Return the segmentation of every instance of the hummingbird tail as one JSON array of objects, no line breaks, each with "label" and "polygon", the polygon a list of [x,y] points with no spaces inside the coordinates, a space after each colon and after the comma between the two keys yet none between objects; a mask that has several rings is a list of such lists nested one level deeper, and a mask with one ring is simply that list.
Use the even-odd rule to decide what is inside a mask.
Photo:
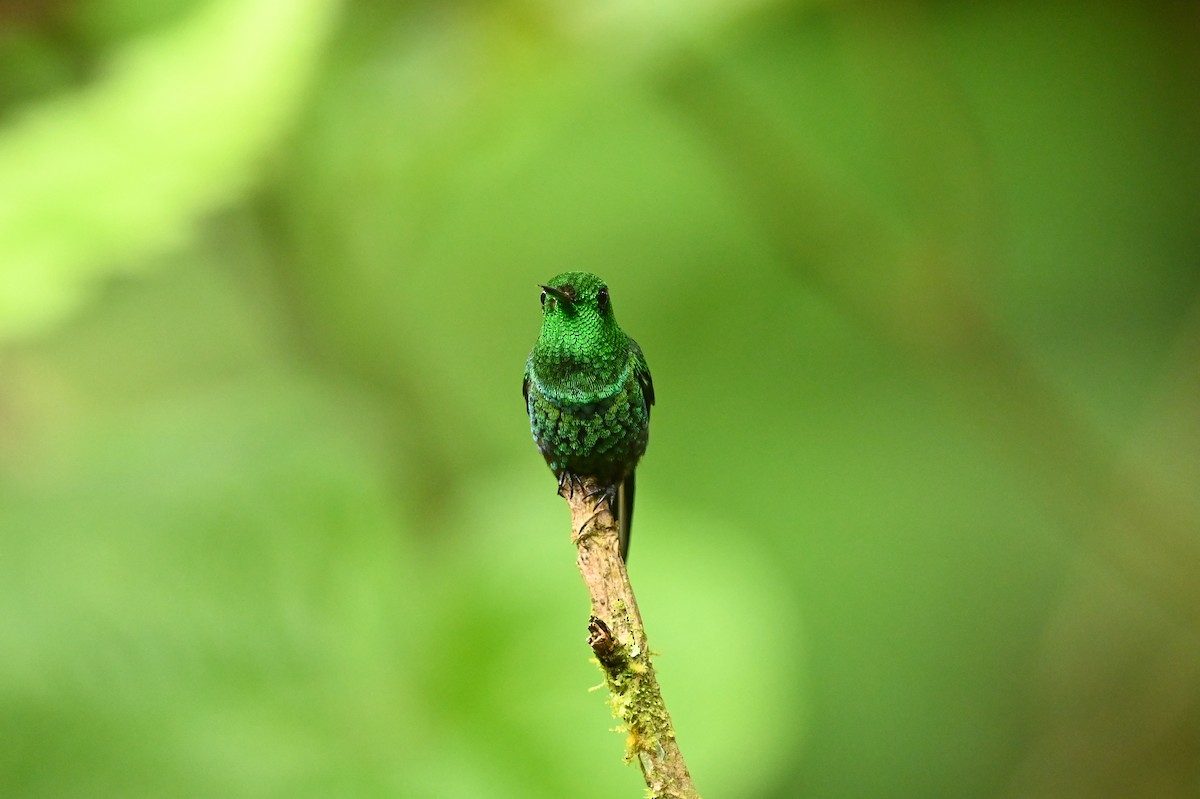
[{"label": "hummingbird tail", "polygon": [[618,523],[620,552],[622,560],[627,563],[630,540],[630,531],[633,512],[633,506],[635,491],[635,476],[632,472],[618,485],[617,498],[616,519]]}]

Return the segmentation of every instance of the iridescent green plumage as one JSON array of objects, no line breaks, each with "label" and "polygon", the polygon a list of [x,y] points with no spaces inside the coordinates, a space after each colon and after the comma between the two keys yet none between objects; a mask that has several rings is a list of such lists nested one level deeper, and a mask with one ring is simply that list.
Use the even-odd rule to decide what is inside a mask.
[{"label": "iridescent green plumage", "polygon": [[591,477],[606,488],[620,528],[622,558],[627,554],[634,492],[634,471],[647,446],[650,406],[655,402],[651,377],[640,347],[618,327],[605,284],[597,276],[580,271],[560,274],[542,287],[543,322],[538,341],[527,359],[523,387],[533,437],[551,469],[560,480]]}]

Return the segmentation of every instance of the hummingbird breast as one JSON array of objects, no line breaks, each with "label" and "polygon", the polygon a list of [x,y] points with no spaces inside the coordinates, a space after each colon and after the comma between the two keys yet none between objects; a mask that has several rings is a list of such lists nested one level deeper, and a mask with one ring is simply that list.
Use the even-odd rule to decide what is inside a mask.
[{"label": "hummingbird breast", "polygon": [[567,471],[580,476],[592,476],[604,481],[615,482],[629,474],[645,451],[648,440],[648,407],[640,385],[627,368],[620,381],[607,385],[596,386],[585,381],[566,381],[573,385],[545,384],[533,370],[527,396],[527,403],[533,437],[551,469],[557,474]]}]

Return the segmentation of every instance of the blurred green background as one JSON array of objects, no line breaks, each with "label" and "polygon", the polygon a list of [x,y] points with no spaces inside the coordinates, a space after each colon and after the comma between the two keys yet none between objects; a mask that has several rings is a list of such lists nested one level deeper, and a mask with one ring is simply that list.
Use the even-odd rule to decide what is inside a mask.
[{"label": "blurred green background", "polygon": [[631,568],[681,743],[702,794],[712,797],[1200,797],[1200,234],[1200,11],[1195,3],[931,2],[406,2],[307,0],[0,0],[0,795],[7,797],[640,797],[584,642],[587,605],[554,481],[532,444],[517,386],[539,324],[536,284],[567,268],[596,271],[610,282],[619,319],[649,355],[659,401],[642,470]]}]

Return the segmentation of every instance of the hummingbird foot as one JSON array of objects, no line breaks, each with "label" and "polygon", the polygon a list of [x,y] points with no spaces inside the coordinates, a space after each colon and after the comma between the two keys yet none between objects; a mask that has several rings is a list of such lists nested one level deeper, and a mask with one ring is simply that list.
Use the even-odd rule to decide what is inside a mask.
[{"label": "hummingbird foot", "polygon": [[558,494],[563,497],[569,499],[573,499],[576,488],[583,491],[583,482],[581,478],[568,470],[563,470],[558,477]]},{"label": "hummingbird foot", "polygon": [[585,498],[588,499],[599,496],[592,508],[597,516],[603,504],[607,503],[609,509],[615,516],[616,512],[615,502],[617,498],[618,489],[616,485],[605,485],[594,488],[585,494]]},{"label": "hummingbird foot", "polygon": [[603,504],[607,504],[610,512],[615,514],[615,503],[618,490],[616,486],[604,485],[593,488],[584,495],[585,499],[598,498],[593,506],[593,514],[581,525],[578,533],[573,536],[573,542],[577,545],[586,538],[594,534],[595,528],[590,532],[585,532],[586,528],[600,515]]}]

